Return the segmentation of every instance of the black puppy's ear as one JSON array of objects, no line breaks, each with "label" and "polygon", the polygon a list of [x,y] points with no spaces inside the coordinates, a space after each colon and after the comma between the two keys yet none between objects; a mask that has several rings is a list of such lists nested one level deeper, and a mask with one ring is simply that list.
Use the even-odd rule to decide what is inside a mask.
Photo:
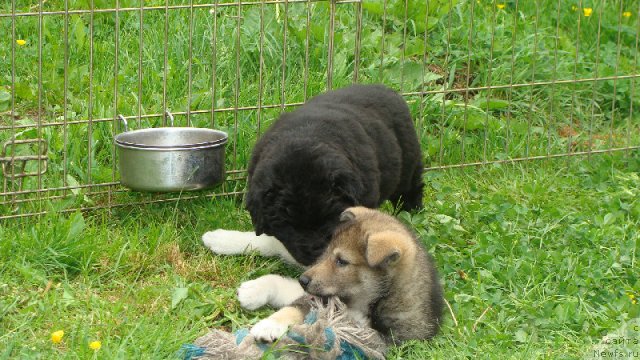
[{"label": "black puppy's ear", "polygon": [[254,219],[252,216],[252,221],[254,229],[256,236],[260,236],[260,235],[264,234],[264,227],[262,222],[257,219]]},{"label": "black puppy's ear", "polygon": [[339,219],[340,222],[344,222],[349,221],[355,219],[355,215],[351,210],[347,209],[348,210],[343,211],[340,216]]},{"label": "black puppy's ear", "polygon": [[335,189],[345,203],[346,202],[349,206],[357,205],[361,202],[357,199],[363,199],[364,186],[353,174],[342,172],[334,173],[331,179],[333,189]]},{"label": "black puppy's ear", "polygon": [[255,193],[249,191],[245,197],[245,208],[249,211],[254,229],[257,236],[258,236],[264,233],[264,217],[261,211],[260,199],[256,197]]}]

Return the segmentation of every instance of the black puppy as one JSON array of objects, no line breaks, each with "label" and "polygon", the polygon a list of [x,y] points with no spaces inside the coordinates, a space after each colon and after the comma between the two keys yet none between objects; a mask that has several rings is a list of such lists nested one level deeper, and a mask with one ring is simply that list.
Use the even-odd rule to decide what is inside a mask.
[{"label": "black puppy", "polygon": [[249,166],[248,190],[246,206],[251,216],[256,235],[266,234],[276,237],[296,261],[304,265],[311,265],[324,251],[341,214],[346,208],[354,206],[377,207],[386,199],[401,204],[404,210],[421,208],[423,188],[421,150],[407,104],[399,94],[381,85],[355,85],[314,97],[295,111],[283,114],[256,143]]}]

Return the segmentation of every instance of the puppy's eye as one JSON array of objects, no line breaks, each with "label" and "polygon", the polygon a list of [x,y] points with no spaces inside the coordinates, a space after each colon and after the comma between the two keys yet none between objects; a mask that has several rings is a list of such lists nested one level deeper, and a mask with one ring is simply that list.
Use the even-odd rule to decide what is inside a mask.
[{"label": "puppy's eye", "polygon": [[336,265],[339,267],[343,267],[349,265],[349,262],[340,257],[337,257],[335,261]]}]

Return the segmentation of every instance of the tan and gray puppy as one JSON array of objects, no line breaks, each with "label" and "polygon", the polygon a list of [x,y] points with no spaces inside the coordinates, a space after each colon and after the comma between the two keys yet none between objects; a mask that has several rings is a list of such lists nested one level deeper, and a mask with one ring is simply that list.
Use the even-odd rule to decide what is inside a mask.
[{"label": "tan and gray puppy", "polygon": [[[432,259],[413,232],[393,217],[372,209],[353,207],[344,211],[340,217],[340,222],[326,250],[318,261],[304,272],[298,282],[310,294],[322,297],[338,296],[346,305],[351,316],[379,331],[388,341],[396,343],[412,339],[429,339],[437,333],[441,322],[443,306],[443,291]],[[308,309],[307,302],[299,298],[289,306],[285,306],[268,318],[261,321],[251,330],[261,340],[272,341],[286,332],[287,327],[301,322]]]}]

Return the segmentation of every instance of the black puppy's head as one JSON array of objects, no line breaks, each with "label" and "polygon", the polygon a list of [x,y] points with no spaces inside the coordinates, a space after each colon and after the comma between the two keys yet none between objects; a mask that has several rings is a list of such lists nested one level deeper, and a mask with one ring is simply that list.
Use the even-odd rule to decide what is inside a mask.
[{"label": "black puppy's head", "polygon": [[325,145],[298,144],[278,150],[278,156],[261,158],[249,180],[249,187],[246,199],[246,206],[251,215],[253,225],[257,235],[264,233],[275,237],[282,242],[297,261],[305,265],[312,264],[325,248],[338,221],[340,213],[348,207],[356,205],[364,190],[361,182],[357,177],[347,158]]}]

